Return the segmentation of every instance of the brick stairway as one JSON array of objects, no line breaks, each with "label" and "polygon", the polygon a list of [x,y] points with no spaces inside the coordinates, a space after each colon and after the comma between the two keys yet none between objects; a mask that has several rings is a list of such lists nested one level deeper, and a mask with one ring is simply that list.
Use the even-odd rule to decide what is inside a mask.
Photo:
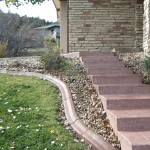
[{"label": "brick stairway", "polygon": [[142,84],[142,78],[138,75],[132,73],[131,69],[125,67],[123,62],[119,60],[117,56],[114,56],[114,53],[110,52],[80,52],[80,59],[85,69],[89,75],[102,101],[108,117],[113,128],[121,143],[122,150],[150,150],[150,85],[146,85]]}]

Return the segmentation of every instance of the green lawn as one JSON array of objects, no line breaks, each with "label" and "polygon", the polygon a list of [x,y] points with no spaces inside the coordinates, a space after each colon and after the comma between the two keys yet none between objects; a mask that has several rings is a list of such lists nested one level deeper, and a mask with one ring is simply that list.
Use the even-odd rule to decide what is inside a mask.
[{"label": "green lawn", "polygon": [[59,110],[62,99],[59,96],[59,91],[54,85],[50,84],[46,81],[39,79],[31,77],[18,76],[10,75],[0,75],[0,150],[33,150],[86,150],[88,147],[81,143],[75,142],[73,134],[64,128],[58,123],[57,119],[60,115]]}]

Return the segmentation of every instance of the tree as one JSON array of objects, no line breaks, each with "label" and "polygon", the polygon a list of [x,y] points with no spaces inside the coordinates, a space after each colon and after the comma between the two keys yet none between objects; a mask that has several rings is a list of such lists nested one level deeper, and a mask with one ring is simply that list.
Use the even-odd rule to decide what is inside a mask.
[{"label": "tree", "polygon": [[[22,0],[18,1],[20,0],[4,0],[7,6],[8,6],[12,4],[18,7],[19,6],[23,4],[21,1]],[[40,4],[46,0],[24,0],[25,3],[32,3],[33,5],[36,4]]]},{"label": "tree", "polygon": [[[22,51],[22,49],[26,48],[37,47],[41,47],[44,45],[43,42],[42,38],[40,36],[36,36],[36,33],[33,27],[37,27],[42,26],[48,23],[44,20],[42,20],[38,18],[29,17],[25,16],[21,17],[20,16],[16,14],[7,13],[0,12],[0,42],[7,42],[7,56],[13,56],[18,55],[18,53]],[[49,23],[50,25],[50,22]]]},{"label": "tree", "polygon": [[8,44],[7,45],[7,56],[11,56],[15,54],[13,53],[16,53],[16,50],[18,50],[20,45],[20,41],[19,39],[17,26],[18,26],[19,15],[14,15],[10,13],[6,14],[1,12],[0,15],[0,41],[2,42],[6,42],[6,40]]}]

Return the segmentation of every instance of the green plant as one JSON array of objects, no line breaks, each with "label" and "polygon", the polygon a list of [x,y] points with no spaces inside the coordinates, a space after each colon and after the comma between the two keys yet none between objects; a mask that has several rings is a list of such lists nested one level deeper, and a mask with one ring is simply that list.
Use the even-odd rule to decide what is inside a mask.
[{"label": "green plant", "polygon": [[43,55],[41,57],[41,62],[42,60],[45,64],[45,68],[48,70],[49,69],[59,69],[60,67],[60,65],[62,61],[62,57],[60,55],[60,49],[59,47],[53,40],[50,36],[46,37],[45,36],[44,43],[45,47],[45,51]]},{"label": "green plant", "polygon": [[145,60],[144,61],[145,68],[149,71],[150,71],[150,56],[147,56]]},{"label": "green plant", "polygon": [[150,83],[150,56],[146,56],[145,60],[144,61],[144,65],[148,73],[148,83]]},{"label": "green plant", "polygon": [[0,40],[0,58],[2,58],[6,57],[7,43],[9,42],[1,42]]}]

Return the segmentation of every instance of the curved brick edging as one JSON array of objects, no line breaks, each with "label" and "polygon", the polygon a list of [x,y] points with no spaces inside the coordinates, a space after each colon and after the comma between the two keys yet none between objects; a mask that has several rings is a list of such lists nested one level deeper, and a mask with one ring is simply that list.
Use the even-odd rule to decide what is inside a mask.
[{"label": "curved brick edging", "polygon": [[62,96],[65,112],[66,117],[68,122],[74,130],[75,130],[79,137],[85,139],[85,142],[92,145],[92,147],[96,150],[116,150],[115,148],[105,141],[104,140],[103,138],[96,133],[86,127],[86,126],[81,119],[80,120],[76,114],[73,103],[71,94],[69,89],[67,85],[62,81],[52,76],[33,72],[23,72],[9,71],[1,70],[0,73],[3,74],[8,74],[21,75],[32,76],[40,78],[48,81],[56,85],[60,90],[62,94]]}]

